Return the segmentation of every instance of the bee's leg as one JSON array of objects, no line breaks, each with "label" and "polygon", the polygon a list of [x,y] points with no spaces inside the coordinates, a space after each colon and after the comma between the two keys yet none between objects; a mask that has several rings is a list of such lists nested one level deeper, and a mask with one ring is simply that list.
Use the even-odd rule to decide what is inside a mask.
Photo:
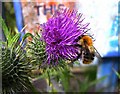
[{"label": "bee's leg", "polygon": [[78,44],[74,44],[75,48],[76,47],[82,48],[82,45]]}]

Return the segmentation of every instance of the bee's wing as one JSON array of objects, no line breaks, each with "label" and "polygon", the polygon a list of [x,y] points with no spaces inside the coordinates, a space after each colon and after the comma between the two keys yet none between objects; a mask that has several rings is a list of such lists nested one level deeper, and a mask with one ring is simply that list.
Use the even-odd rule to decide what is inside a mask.
[{"label": "bee's wing", "polygon": [[94,46],[93,46],[95,51],[95,55],[98,59],[99,63],[103,62],[102,61],[102,58],[100,54]]}]

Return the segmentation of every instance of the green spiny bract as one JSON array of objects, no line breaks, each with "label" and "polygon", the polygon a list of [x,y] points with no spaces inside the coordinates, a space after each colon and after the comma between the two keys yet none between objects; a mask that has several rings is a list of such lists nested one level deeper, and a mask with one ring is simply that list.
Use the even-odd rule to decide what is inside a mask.
[{"label": "green spiny bract", "polygon": [[21,54],[16,54],[16,53],[13,49],[12,53],[11,50],[9,48],[5,47],[4,46],[1,50],[1,57],[0,59],[1,63],[0,63],[2,66],[2,90],[3,94],[9,93],[8,92],[12,94],[13,93],[20,92],[29,91],[29,90],[31,87],[31,85],[29,81],[29,75],[28,73],[30,72],[30,68],[28,64],[27,62],[26,64],[26,57],[24,52],[22,50]]},{"label": "green spiny bract", "polygon": [[29,41],[28,45],[27,46],[27,55],[30,60],[30,61],[33,66],[34,67],[36,68],[34,69],[38,69],[43,65],[41,64],[45,63],[46,57],[45,47],[45,43],[39,39],[41,38],[40,34],[36,33],[36,35],[34,36],[32,41]]}]

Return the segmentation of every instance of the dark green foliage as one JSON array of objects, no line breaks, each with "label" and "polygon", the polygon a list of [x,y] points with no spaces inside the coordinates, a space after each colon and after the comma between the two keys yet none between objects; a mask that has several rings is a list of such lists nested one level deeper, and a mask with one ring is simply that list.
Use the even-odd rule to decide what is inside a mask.
[{"label": "dark green foliage", "polygon": [[2,2],[3,8],[2,6],[4,13],[3,11],[3,15],[5,15],[5,21],[7,25],[10,30],[9,31],[11,34],[12,37],[15,33],[15,29],[17,29],[16,26],[16,22],[15,15],[14,11],[13,2],[3,2],[5,1]]},{"label": "dark green foliage", "polygon": [[[40,78],[44,78],[48,79],[48,85],[53,84],[51,81],[52,80],[56,81],[57,83],[62,85],[64,91],[67,92],[70,90],[70,80],[74,75],[70,72],[70,68],[68,64],[67,63],[66,64],[64,60],[60,60],[59,63],[61,63],[56,66],[54,66],[46,68],[46,71],[45,69],[43,73],[40,77]],[[51,87],[53,90],[49,92],[54,92],[55,91],[56,93],[57,89],[56,91],[54,85],[51,86]]]}]

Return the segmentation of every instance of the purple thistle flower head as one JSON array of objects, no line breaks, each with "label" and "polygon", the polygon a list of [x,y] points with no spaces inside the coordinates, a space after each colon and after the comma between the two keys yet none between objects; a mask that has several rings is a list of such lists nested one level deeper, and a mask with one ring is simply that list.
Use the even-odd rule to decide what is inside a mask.
[{"label": "purple thistle flower head", "polygon": [[89,24],[90,23],[84,24],[83,23],[84,18],[82,18],[82,13],[78,14],[77,11],[68,9],[67,8],[65,9],[57,10],[53,16],[45,23],[41,26],[43,30],[42,35],[42,37],[44,41],[46,44],[47,61],[48,64],[52,63],[50,62],[58,63],[60,58],[64,59],[71,60],[75,59],[78,55],[79,52],[78,47],[75,46],[75,44],[77,44],[76,38],[77,40],[79,37],[80,36],[88,30],[88,28],[87,28]]}]

